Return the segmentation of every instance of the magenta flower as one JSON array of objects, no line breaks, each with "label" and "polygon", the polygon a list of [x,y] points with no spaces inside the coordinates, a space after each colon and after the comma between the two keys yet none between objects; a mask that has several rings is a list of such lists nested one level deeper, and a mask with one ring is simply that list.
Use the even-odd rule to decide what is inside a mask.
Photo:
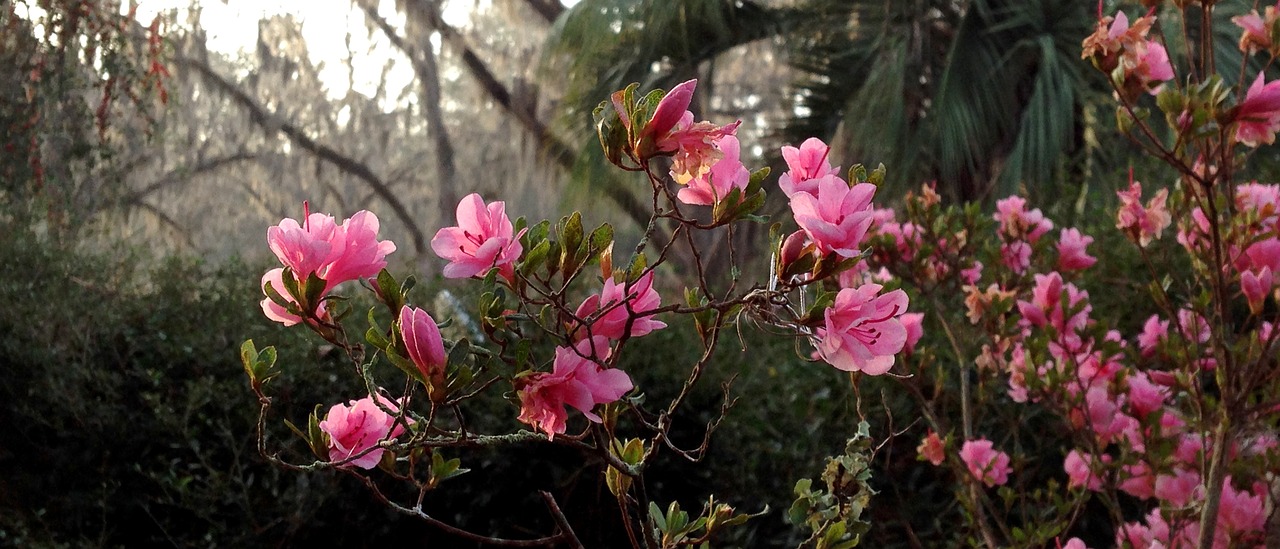
[{"label": "magenta flower", "polygon": [[1201,478],[1198,473],[1187,468],[1177,467],[1171,473],[1158,475],[1155,480],[1153,493],[1155,497],[1176,507],[1186,506],[1201,484]]},{"label": "magenta flower", "polygon": [[1149,465],[1145,462],[1139,460],[1136,464],[1123,466],[1120,475],[1120,481],[1117,486],[1119,490],[1141,499],[1150,499],[1154,494],[1154,476]]},{"label": "magenta flower", "polygon": [[1273,144],[1276,131],[1280,129],[1280,80],[1264,83],[1264,75],[1260,73],[1247,91],[1245,99],[1238,105],[1236,117],[1237,123],[1235,137],[1237,141],[1247,146],[1256,147],[1262,144]]},{"label": "magenta flower", "polygon": [[1096,263],[1097,259],[1087,254],[1086,247],[1093,242],[1094,238],[1081,234],[1076,228],[1069,228],[1061,231],[1057,248],[1059,255],[1058,268],[1064,271],[1081,270],[1089,268]]},{"label": "magenta flower", "polygon": [[843,257],[851,258],[860,254],[859,245],[874,220],[871,202],[877,187],[868,183],[860,183],[851,187],[844,181],[834,176],[823,176],[818,183],[817,195],[804,192],[793,194],[790,203],[796,221],[822,253],[833,252]]},{"label": "magenta flower", "polygon": [[857,288],[847,288],[840,290],[833,305],[825,310],[825,327],[818,329],[819,342],[818,351],[821,358],[836,368],[845,371],[860,371],[870,375],[880,375],[888,371],[895,362],[895,355],[904,349],[908,335],[899,317],[907,311],[908,297],[901,289],[878,296],[882,286],[875,284],[866,284]]},{"label": "magenta flower", "polygon": [[[350,405],[336,404],[330,409],[323,420],[319,422],[320,429],[329,436],[329,461],[342,461],[358,455],[361,456],[341,466],[343,467],[359,467],[365,469],[371,469],[377,466],[386,450],[377,446],[381,441],[394,439],[404,432],[404,425],[396,423],[394,416],[383,411],[371,397],[350,401]],[[382,405],[394,412],[398,411],[398,405],[382,396],[377,397]]]},{"label": "magenta flower", "polygon": [[1242,293],[1246,298],[1250,309],[1255,315],[1261,313],[1265,299],[1271,291],[1273,284],[1273,275],[1270,267],[1265,266],[1256,273],[1249,271],[1245,271],[1240,274],[1240,282]]},{"label": "magenta flower", "polygon": [[441,228],[431,240],[432,251],[449,262],[442,271],[445,278],[465,278],[482,276],[495,266],[503,278],[509,281],[514,281],[514,264],[519,258],[523,250],[519,240],[525,229],[516,234],[512,224],[505,212],[505,202],[497,201],[486,205],[479,194],[473,193],[461,199],[456,211],[458,226]]},{"label": "magenta flower", "polygon": [[[611,340],[617,340],[629,333],[630,337],[644,336],[655,330],[666,328],[666,323],[653,319],[653,313],[643,314],[647,311],[653,311],[661,306],[661,298],[653,286],[654,273],[650,271],[632,283],[617,284],[612,278],[607,278],[600,294],[590,296],[575,310],[575,316],[588,321],[590,336],[602,336]],[[581,329],[578,333],[583,337],[587,337],[588,329]],[[630,321],[629,332],[627,326]]]},{"label": "magenta flower", "polygon": [[[718,146],[723,156],[711,166],[709,172],[698,175],[689,180],[686,187],[678,191],[677,198],[682,202],[692,205],[714,205],[727,197],[732,189],[736,188],[743,192],[749,184],[750,173],[740,160],[740,144],[735,136],[727,135],[720,140]],[[740,195],[740,199],[746,197]]]},{"label": "magenta flower", "polygon": [[839,172],[839,167],[832,168],[828,158],[830,147],[821,140],[815,137],[804,141],[799,148],[788,146],[782,147],[781,152],[790,170],[781,175],[778,183],[780,188],[786,196],[790,197],[797,192],[806,192],[812,194],[818,194],[817,181],[824,176],[837,176]]},{"label": "magenta flower", "polygon": [[1163,408],[1166,400],[1171,396],[1168,388],[1154,383],[1146,373],[1139,371],[1128,375],[1128,402],[1131,410],[1140,416],[1144,417],[1152,412]]},{"label": "magenta flower", "polygon": [[402,308],[399,318],[400,331],[409,357],[424,377],[435,382],[443,379],[447,358],[439,329],[435,321],[426,311],[419,308],[412,308],[406,305]]},{"label": "magenta flower", "polygon": [[602,419],[591,411],[595,405],[613,402],[632,389],[633,385],[628,375],[622,370],[602,367],[610,352],[608,339],[598,336],[578,342],[573,348],[557,347],[552,373],[536,372],[524,380],[519,393],[521,408],[519,420],[547,433],[549,439],[565,432],[567,417],[566,405],[576,408],[591,421],[599,423]]},{"label": "magenta flower", "polygon": [[1009,455],[993,449],[993,443],[985,439],[965,441],[959,453],[961,459],[975,478],[984,483],[989,487],[1006,484],[1008,480],[1008,474],[1012,472]]}]

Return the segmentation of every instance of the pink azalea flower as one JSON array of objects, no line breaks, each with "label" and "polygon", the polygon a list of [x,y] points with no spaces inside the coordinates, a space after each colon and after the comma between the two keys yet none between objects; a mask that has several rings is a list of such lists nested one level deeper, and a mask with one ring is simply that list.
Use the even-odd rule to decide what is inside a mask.
[{"label": "pink azalea flower", "polygon": [[326,282],[327,289],[346,281],[375,277],[387,264],[385,257],[396,250],[395,244],[389,241],[378,241],[377,236],[380,226],[378,218],[372,213],[367,211],[359,211],[337,228],[337,236],[341,239],[335,239],[333,249],[334,255],[329,262],[322,270],[321,276]]},{"label": "pink azalea flower", "polygon": [[[329,436],[329,461],[342,461],[367,451],[369,452],[343,465],[343,467],[357,467],[365,469],[371,469],[377,466],[386,450],[377,446],[381,441],[394,439],[404,432],[404,425],[396,422],[394,416],[383,411],[370,396],[359,400],[350,401],[350,405],[336,404],[330,409],[323,420],[319,422],[319,428]],[[394,412],[398,410],[398,406],[393,402],[379,395],[381,404]]]},{"label": "pink azalea flower", "polygon": [[907,357],[911,355],[916,345],[923,335],[923,327],[924,313],[904,313],[898,318],[906,331],[906,341],[903,349]]},{"label": "pink azalea flower", "polygon": [[317,273],[337,255],[343,242],[339,235],[338,227],[331,216],[319,213],[313,213],[305,216],[305,223],[301,224],[296,220],[289,218],[284,219],[277,225],[267,229],[267,241],[270,248],[284,266],[289,267],[297,279],[304,281],[312,274]]},{"label": "pink azalea flower", "polygon": [[876,190],[874,184],[860,183],[851,187],[844,181],[834,176],[824,176],[818,181],[818,194],[796,193],[791,198],[790,205],[797,222],[822,253],[833,252],[843,257],[851,258],[860,254],[859,245],[874,219],[870,205]]},{"label": "pink azalea flower", "polygon": [[1064,271],[1081,270],[1091,267],[1098,259],[1087,254],[1086,247],[1094,241],[1092,237],[1081,234],[1076,228],[1069,228],[1061,231],[1057,249],[1059,254],[1058,269]]},{"label": "pink azalea flower", "polygon": [[940,466],[945,459],[944,444],[943,440],[933,431],[930,429],[917,449],[919,455],[935,466]]},{"label": "pink azalea flower", "polygon": [[1065,544],[1061,545],[1061,549],[1089,549],[1085,543],[1081,539],[1073,537],[1068,540]]},{"label": "pink azalea flower", "polygon": [[591,421],[599,423],[602,419],[591,411],[595,405],[609,403],[617,400],[633,387],[630,377],[622,370],[602,367],[603,362],[607,360],[610,352],[608,340],[600,335],[577,342],[573,348],[557,347],[552,373],[538,372],[526,378],[519,389],[521,408],[519,420],[547,433],[549,439],[565,432],[567,417],[566,405],[576,408]]},{"label": "pink azalea flower", "polygon": [[[303,223],[288,218],[267,230],[268,245],[283,265],[289,268],[295,282],[304,283],[313,275],[324,281],[326,292],[345,281],[374,276],[386,265],[385,256],[396,249],[394,242],[377,240],[378,222],[375,214],[361,210],[338,226],[331,216],[318,213],[307,214]],[[288,326],[296,324],[302,320],[268,298],[263,300],[262,307],[267,317]],[[288,301],[298,303],[298,296],[289,295],[283,282],[284,269],[274,269],[263,276],[262,283],[264,287],[269,284]],[[317,307],[323,309],[323,301]]]},{"label": "pink azalea flower", "polygon": [[740,160],[740,147],[738,139],[731,135],[726,135],[719,142],[718,146],[723,156],[711,166],[709,172],[697,175],[688,181],[687,186],[677,193],[677,198],[684,203],[692,205],[713,205],[728,197],[733,187],[745,192],[750,180],[750,173]]},{"label": "pink azalea flower", "polygon": [[1120,481],[1116,488],[1122,491],[1140,499],[1149,499],[1154,496],[1154,476],[1149,465],[1145,462],[1140,461],[1135,464],[1123,466],[1120,476]]},{"label": "pink azalea flower", "polygon": [[719,145],[724,138],[735,135],[740,121],[723,126],[718,126],[708,121],[694,122],[692,112],[685,111],[672,131],[664,135],[656,135],[656,147],[659,152],[674,154],[671,170],[672,177],[679,183],[684,184],[707,173],[710,169],[724,154]]},{"label": "pink azalea flower", "polygon": [[1261,313],[1263,304],[1273,285],[1273,275],[1270,267],[1264,267],[1256,274],[1251,271],[1245,271],[1241,273],[1240,278],[1241,289],[1248,302],[1251,311],[1256,314]]},{"label": "pink azalea flower", "polygon": [[1211,333],[1210,327],[1208,321],[1202,316],[1189,309],[1179,309],[1178,316],[1180,333],[1189,341],[1200,343],[1207,343],[1210,337]]},{"label": "pink azalea flower", "polygon": [[1001,263],[1014,272],[1020,274],[1026,272],[1030,266],[1030,260],[1032,253],[1032,248],[1030,244],[1021,240],[1014,240],[1014,241],[1002,243],[1000,248],[1001,258]]},{"label": "pink azalea flower", "polygon": [[976,285],[981,278],[984,266],[980,261],[975,260],[971,267],[961,270],[961,279],[968,285]]},{"label": "pink azalea flower", "polygon": [[1276,7],[1266,7],[1267,22],[1261,17],[1256,10],[1251,10],[1248,14],[1232,17],[1231,21],[1242,28],[1243,32],[1239,42],[1239,47],[1242,52],[1248,54],[1258,50],[1270,50],[1272,42],[1268,29],[1270,25],[1275,23],[1276,17]]},{"label": "pink azalea flower", "polygon": [[[287,309],[273,301],[270,297],[266,297],[260,303],[263,312],[270,320],[278,322],[287,327],[295,325],[302,322],[302,317],[289,313]],[[261,279],[264,295],[266,295],[265,287],[269,285],[286,300],[297,306],[297,302],[286,290],[283,281],[283,268],[276,268],[268,271]],[[323,317],[324,306],[323,301],[319,307]]]},{"label": "pink azalea flower", "polygon": [[992,217],[999,222],[999,230],[1000,234],[1011,240],[1024,240],[1033,244],[1042,236],[1053,228],[1053,223],[1043,215],[1039,208],[1028,211],[1026,207],[1026,199],[1019,196],[1010,196],[997,202],[997,211]]},{"label": "pink azalea flower", "polygon": [[[653,314],[641,315],[646,311],[651,311],[661,306],[661,297],[653,287],[654,272],[650,271],[632,283],[617,284],[612,278],[606,278],[601,293],[589,296],[575,311],[575,316],[584,320],[597,315],[593,320],[589,320],[590,330],[582,329],[576,333],[581,337],[586,337],[589,332],[591,336],[601,336],[615,341],[629,333],[630,337],[640,337],[667,326],[664,322],[653,319]],[[597,313],[603,309],[605,313]],[[627,326],[630,321],[629,332]]]},{"label": "pink azalea flower", "polygon": [[1124,231],[1137,241],[1141,247],[1146,247],[1154,238],[1158,238],[1171,222],[1171,216],[1166,206],[1168,189],[1160,189],[1144,208],[1141,199],[1142,190],[1140,182],[1133,181],[1127,191],[1117,191],[1117,195],[1121,200],[1121,206],[1117,214],[1117,228]]},{"label": "pink azalea flower", "polygon": [[1156,384],[1151,381],[1148,375],[1143,372],[1135,372],[1128,377],[1128,402],[1131,410],[1143,418],[1150,413],[1163,408],[1166,400],[1171,396],[1168,388]]},{"label": "pink azalea flower", "polygon": [[1169,324],[1169,320],[1161,320],[1158,315],[1151,315],[1144,324],[1143,331],[1138,337],[1138,345],[1143,357],[1148,357],[1153,356],[1159,344],[1167,339]]},{"label": "pink azalea flower", "polygon": [[1239,103],[1236,118],[1237,123],[1235,137],[1237,141],[1247,146],[1256,147],[1262,144],[1273,144],[1276,131],[1280,129],[1280,81],[1264,82],[1264,75],[1260,73],[1247,91],[1245,99]]},{"label": "pink azalea flower", "polygon": [[1230,540],[1234,540],[1238,542],[1251,534],[1259,534],[1265,531],[1268,513],[1265,507],[1265,490],[1258,494],[1247,490],[1237,490],[1233,488],[1229,475],[1223,484],[1217,523],[1221,535]]},{"label": "pink azalea flower", "polygon": [[[1102,477],[1093,468],[1094,456],[1088,453],[1073,449],[1067,455],[1064,461],[1064,469],[1068,476],[1068,488],[1085,488],[1091,491],[1100,491],[1102,486]],[[1109,456],[1104,456],[1104,461]]]},{"label": "pink azalea flower", "polygon": [[1012,470],[1009,456],[1003,452],[994,450],[992,441],[984,439],[966,441],[959,452],[959,456],[973,476],[980,481],[991,487],[1007,483],[1009,474]]},{"label": "pink azalea flower", "polygon": [[[659,102],[652,116],[638,137],[641,141],[646,138],[655,139],[668,135],[680,121],[691,102],[697,83],[696,78],[684,82],[672,88]],[[630,120],[623,120],[625,125],[630,126]],[[618,108],[618,113],[625,113],[624,109]]]},{"label": "pink azalea flower", "polygon": [[779,187],[788,198],[797,192],[806,192],[812,194],[817,194],[817,180],[825,176],[839,176],[839,167],[832,168],[828,158],[830,147],[818,138],[809,138],[798,148],[790,146],[785,146],[780,150],[790,170],[779,177]]},{"label": "pink azalea flower", "polygon": [[442,271],[445,278],[466,278],[485,275],[491,268],[497,267],[501,276],[511,282],[514,278],[514,264],[519,258],[523,250],[519,238],[525,231],[515,234],[510,220],[505,212],[505,202],[497,201],[486,205],[479,194],[472,193],[461,200],[456,211],[458,226],[441,228],[431,240],[431,247],[436,254],[449,262]]},{"label": "pink azalea flower", "polygon": [[1158,95],[1162,88],[1162,83],[1173,78],[1174,74],[1167,52],[1163,45],[1155,41],[1147,41],[1145,50],[1138,59],[1138,63],[1128,75],[1135,77],[1143,88],[1147,89],[1149,94]]},{"label": "pink azalea flower", "polygon": [[1246,249],[1245,254],[1248,260],[1248,268],[1255,270],[1260,270],[1264,268],[1269,268],[1273,273],[1280,272],[1280,239],[1271,238],[1256,243],[1250,246]]},{"label": "pink azalea flower", "polygon": [[1200,475],[1190,469],[1178,467],[1170,474],[1161,474],[1156,477],[1153,494],[1157,498],[1175,507],[1184,507],[1199,490],[1201,483]]},{"label": "pink azalea flower", "polygon": [[435,382],[443,380],[447,358],[439,329],[433,318],[424,309],[406,306],[402,308],[399,318],[400,332],[410,359],[422,374],[426,378]]},{"label": "pink azalea flower", "polygon": [[[1174,547],[1169,524],[1164,519],[1158,506],[1146,516],[1145,525],[1142,521],[1126,523],[1117,530],[1116,543],[1117,547],[1128,547],[1149,549]],[[1181,540],[1187,542],[1187,546],[1195,545],[1179,532],[1177,536]]]},{"label": "pink azalea flower", "polygon": [[818,330],[819,341],[818,352],[823,359],[836,368],[845,371],[860,371],[870,375],[879,375],[888,371],[895,362],[895,354],[903,350],[907,339],[907,332],[899,318],[908,308],[908,296],[900,289],[878,296],[882,287],[877,284],[867,284],[857,288],[847,288],[840,290],[833,305],[825,311],[825,327]]}]

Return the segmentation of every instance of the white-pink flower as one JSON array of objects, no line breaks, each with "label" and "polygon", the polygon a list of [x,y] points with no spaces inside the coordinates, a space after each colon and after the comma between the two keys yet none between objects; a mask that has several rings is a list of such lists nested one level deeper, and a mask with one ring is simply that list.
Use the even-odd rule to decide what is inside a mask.
[{"label": "white-pink flower", "polygon": [[718,146],[723,156],[713,164],[707,172],[698,174],[688,181],[686,186],[678,191],[677,198],[684,203],[692,205],[713,205],[727,198],[732,189],[736,188],[743,193],[750,182],[750,173],[740,160],[740,147],[738,139],[730,134],[719,139]]}]

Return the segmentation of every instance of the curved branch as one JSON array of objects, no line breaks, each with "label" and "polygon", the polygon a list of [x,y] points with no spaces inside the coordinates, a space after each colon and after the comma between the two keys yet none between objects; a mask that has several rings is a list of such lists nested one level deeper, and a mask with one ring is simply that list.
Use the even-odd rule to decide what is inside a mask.
[{"label": "curved branch", "polygon": [[409,211],[384,182],[367,166],[326,145],[317,142],[299,128],[268,111],[245,92],[203,61],[180,55],[175,57],[175,63],[189,67],[199,73],[210,85],[228,95],[249,112],[252,121],[268,133],[277,131],[286,135],[292,143],[310,152],[316,156],[364,182],[391,207],[396,216],[409,231],[415,252],[421,256],[427,252],[426,238]]}]

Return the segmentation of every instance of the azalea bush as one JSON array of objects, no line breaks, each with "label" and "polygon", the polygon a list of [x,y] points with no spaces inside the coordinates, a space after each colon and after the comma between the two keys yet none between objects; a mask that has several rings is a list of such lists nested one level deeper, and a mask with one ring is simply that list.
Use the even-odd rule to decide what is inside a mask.
[{"label": "azalea bush", "polygon": [[[897,210],[874,203],[885,168],[837,168],[829,147],[817,138],[781,150],[788,170],[775,180],[742,164],[736,124],[696,121],[688,108],[697,83],[641,94],[636,85],[614,93],[594,114],[605,158],[651,190],[651,219],[635,247],[621,248],[609,224],[585,228],[579,212],[552,222],[509,218],[504,202],[467,195],[457,207],[457,225],[440,229],[431,243],[447,277],[477,285],[475,308],[415,300],[413,276],[397,276],[385,268],[395,243],[378,239],[378,218],[365,210],[343,220],[306,210],[266,231],[269,246],[281,263],[261,279],[266,317],[287,326],[299,326],[334,346],[365,390],[319,406],[309,417],[285,417],[296,442],[270,438],[274,380],[287,367],[272,346],[260,349],[251,340],[240,349],[259,406],[258,449],[269,461],[296,470],[333,470],[357,479],[384,505],[466,540],[494,545],[584,545],[555,494],[543,490],[539,512],[550,518],[545,532],[517,539],[463,529],[428,511],[432,500],[468,471],[467,458],[479,449],[519,454],[531,445],[563,447],[615,501],[620,536],[633,547],[708,546],[767,509],[711,498],[699,509],[653,498],[646,475],[660,455],[685,459],[692,468],[709,453],[720,425],[750,405],[727,382],[692,441],[673,435],[726,341],[748,348],[742,330],[759,330],[792,343],[797,360],[827,370],[860,419],[824,468],[796,479],[787,519],[802,532],[803,546],[854,547],[877,527],[877,502],[911,503],[898,486],[930,478],[931,489],[950,495],[930,516],[899,520],[905,538],[916,544],[1051,547],[1263,547],[1275,544],[1280,366],[1276,363],[1280,185],[1235,180],[1254,153],[1280,131],[1280,83],[1266,81],[1280,31],[1275,8],[1239,14],[1239,74],[1222,77],[1211,44],[1214,2],[1176,2],[1132,19],[1122,10],[1105,16],[1100,5],[1096,32],[1082,40],[1082,58],[1106,75],[1115,90],[1118,130],[1165,165],[1168,172],[1132,175],[1119,185],[1114,218],[1102,226],[1063,227],[1019,195],[996,200],[994,213],[977,205],[945,205],[929,183],[908,195]],[[697,342],[678,355],[684,377],[674,394],[655,398],[622,366],[638,339],[683,326]],[[767,266],[742,265],[735,236],[747,224],[770,223]],[[789,207],[780,220],[759,215],[767,193],[780,193]],[[354,307],[350,292],[367,290],[379,304],[367,310]],[[479,410],[496,400],[507,411],[478,422]],[[1136,179],[1169,179],[1154,192]],[[707,249],[705,234],[723,238],[724,246]]]}]

